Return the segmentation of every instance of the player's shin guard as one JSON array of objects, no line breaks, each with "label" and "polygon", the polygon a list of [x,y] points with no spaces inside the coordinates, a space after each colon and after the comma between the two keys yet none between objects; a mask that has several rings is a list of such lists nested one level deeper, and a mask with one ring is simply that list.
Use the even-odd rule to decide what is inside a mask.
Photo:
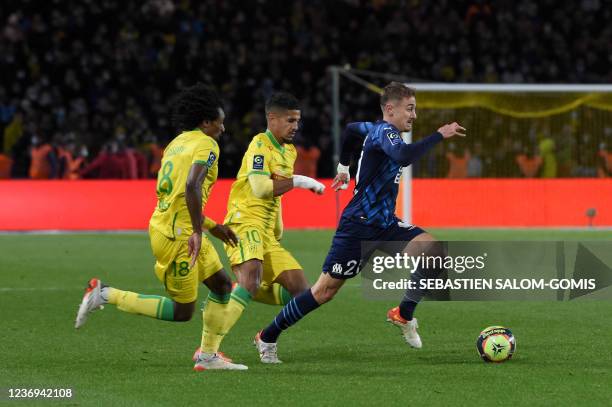
[{"label": "player's shin guard", "polygon": [[203,312],[203,330],[201,344],[201,351],[205,353],[216,353],[226,333],[224,327],[230,294],[220,295],[210,292]]},{"label": "player's shin guard", "polygon": [[311,289],[307,289],[301,294],[292,299],[281,311],[275,318],[271,324],[263,330],[260,337],[263,342],[268,343],[275,343],[282,332],[296,323],[306,315],[320,306],[315,299],[312,293]]},{"label": "player's shin guard", "polygon": [[248,291],[244,288],[239,285],[236,285],[231,294],[230,299],[227,305],[225,321],[223,328],[223,332],[229,332],[229,331],[239,319],[242,313],[251,300],[253,298]]},{"label": "player's shin guard", "polygon": [[292,298],[291,294],[282,286],[278,283],[274,283],[270,285],[262,283],[257,293],[253,298],[253,302],[254,301],[271,305],[286,305]]},{"label": "player's shin guard", "polygon": [[108,287],[103,290],[109,290],[104,294],[108,300],[108,303],[116,305],[119,310],[130,313],[143,315],[162,320],[170,321],[174,321],[174,305],[172,300],[163,296],[153,295],[144,295],[132,292],[119,290],[115,288]]}]

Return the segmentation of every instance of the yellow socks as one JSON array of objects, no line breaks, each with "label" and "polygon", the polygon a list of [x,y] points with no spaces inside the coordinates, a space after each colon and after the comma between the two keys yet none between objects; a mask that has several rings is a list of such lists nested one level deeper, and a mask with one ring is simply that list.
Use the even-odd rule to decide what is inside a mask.
[{"label": "yellow socks", "polygon": [[226,318],[226,314],[228,307],[228,303],[230,300],[230,294],[220,295],[210,292],[203,312],[203,328],[201,344],[201,351],[205,353],[216,353],[224,337],[227,332],[224,327]]},{"label": "yellow socks", "polygon": [[285,305],[293,298],[290,294],[284,287],[277,283],[270,284],[262,283],[258,291],[254,297],[253,296],[253,301],[273,305]]},{"label": "yellow socks", "polygon": [[248,304],[252,300],[266,304],[277,305],[286,305],[292,298],[288,291],[283,288],[280,284],[271,284],[273,285],[262,284],[255,297],[252,298],[249,292],[241,286],[236,285],[232,293],[225,296],[223,296],[210,292],[203,312],[203,329],[201,345],[201,351],[205,353],[216,353],[224,337],[235,324]]},{"label": "yellow socks", "polygon": [[142,295],[134,292],[124,291],[114,288],[108,286],[106,295],[108,303],[116,305],[119,310],[130,313],[143,315],[162,320],[170,321],[174,321],[174,305],[172,300],[163,296],[153,295]]},{"label": "yellow socks", "polygon": [[223,331],[228,332],[234,325],[240,317],[242,313],[252,298],[249,292],[244,288],[237,284],[231,294],[226,310],[224,327]]}]

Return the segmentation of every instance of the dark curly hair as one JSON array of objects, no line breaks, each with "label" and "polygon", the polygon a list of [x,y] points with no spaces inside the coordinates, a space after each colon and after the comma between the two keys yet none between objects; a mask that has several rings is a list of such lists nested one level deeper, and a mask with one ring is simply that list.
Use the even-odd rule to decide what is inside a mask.
[{"label": "dark curly hair", "polygon": [[173,126],[180,131],[194,129],[205,120],[216,120],[219,116],[219,110],[222,106],[221,100],[215,91],[211,86],[200,83],[184,89],[177,95],[173,99],[171,103],[171,118]]},{"label": "dark curly hair", "polygon": [[276,109],[285,110],[300,110],[299,102],[297,98],[291,94],[286,92],[276,92],[270,96],[265,105],[265,112],[267,113],[271,111]]}]

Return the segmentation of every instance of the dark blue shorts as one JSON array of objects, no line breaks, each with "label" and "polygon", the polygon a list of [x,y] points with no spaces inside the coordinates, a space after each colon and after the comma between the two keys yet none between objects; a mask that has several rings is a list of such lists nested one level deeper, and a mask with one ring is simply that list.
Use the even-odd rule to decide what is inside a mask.
[{"label": "dark blue shorts", "polygon": [[392,241],[401,242],[408,242],[426,231],[416,226],[407,227],[402,227],[395,223],[387,228],[381,228],[362,224],[358,222],[347,219],[342,219],[332,241],[331,247],[329,251],[323,266],[323,273],[329,273],[333,278],[342,279],[346,279],[354,277],[361,271],[360,268],[362,261],[367,259],[368,255],[377,248],[374,244],[368,246],[368,253],[362,253],[362,243],[370,241],[373,242],[388,242]]}]

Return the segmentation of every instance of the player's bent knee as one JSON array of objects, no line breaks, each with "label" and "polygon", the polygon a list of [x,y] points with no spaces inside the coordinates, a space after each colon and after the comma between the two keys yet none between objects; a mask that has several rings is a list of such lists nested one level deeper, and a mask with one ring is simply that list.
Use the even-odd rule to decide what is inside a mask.
[{"label": "player's bent knee", "polygon": [[237,277],[238,284],[249,292],[253,296],[255,296],[260,286],[263,269],[261,261],[257,260],[250,260],[236,267],[232,267]]},{"label": "player's bent knee", "polygon": [[179,322],[185,322],[190,321],[193,315],[195,308],[195,302],[187,303],[182,303],[174,302],[174,321]]},{"label": "player's bent knee", "polygon": [[216,291],[216,293],[221,294],[230,294],[232,290],[232,284],[231,280],[228,279],[227,281],[224,281]]},{"label": "player's bent knee", "polygon": [[249,292],[253,296],[255,296],[260,286],[260,278],[253,274],[250,275],[243,273],[238,276],[238,284]]},{"label": "player's bent knee", "polygon": [[221,295],[226,295],[231,293],[232,289],[232,281],[222,268],[215,274],[204,281],[203,282],[210,290],[216,294]]}]

